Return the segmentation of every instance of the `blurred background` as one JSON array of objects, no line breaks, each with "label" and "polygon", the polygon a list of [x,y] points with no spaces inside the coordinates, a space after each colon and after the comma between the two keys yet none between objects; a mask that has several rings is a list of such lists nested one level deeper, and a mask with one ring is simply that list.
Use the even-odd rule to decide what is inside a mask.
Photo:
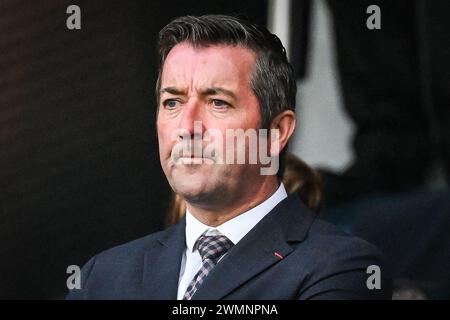
[{"label": "blurred background", "polygon": [[[0,299],[62,299],[66,293],[67,265],[82,265],[93,255],[103,250],[164,228],[172,192],[160,168],[156,136],[154,84],[157,70],[156,40],[158,31],[173,18],[188,14],[197,15],[210,13],[243,14],[253,21],[265,25],[284,42],[298,79],[297,115],[298,128],[289,148],[292,153],[319,171],[323,184],[323,201],[319,215],[351,233],[366,239],[384,250],[396,288],[395,299],[450,299],[450,193],[447,188],[450,163],[450,49],[449,2],[444,0],[344,0],[152,1],[49,1],[0,0],[0,275]],[[67,7],[74,4],[81,8],[81,30],[67,30]],[[371,5],[378,5],[380,29],[369,28],[374,12],[366,9]]]}]

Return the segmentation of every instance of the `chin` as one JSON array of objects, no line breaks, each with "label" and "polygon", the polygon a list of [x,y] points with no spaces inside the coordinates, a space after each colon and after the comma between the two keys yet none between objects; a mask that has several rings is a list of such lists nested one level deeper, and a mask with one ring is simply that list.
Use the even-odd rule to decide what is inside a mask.
[{"label": "chin", "polygon": [[208,194],[207,178],[206,181],[201,180],[197,179],[193,179],[192,177],[182,177],[178,176],[176,180],[181,180],[179,181],[174,181],[174,188],[175,192],[187,199],[193,199],[202,198],[204,194]]},{"label": "chin", "polygon": [[192,204],[198,204],[207,202],[210,198],[210,194],[209,192],[195,191],[191,190],[191,191],[179,194],[188,202]]}]

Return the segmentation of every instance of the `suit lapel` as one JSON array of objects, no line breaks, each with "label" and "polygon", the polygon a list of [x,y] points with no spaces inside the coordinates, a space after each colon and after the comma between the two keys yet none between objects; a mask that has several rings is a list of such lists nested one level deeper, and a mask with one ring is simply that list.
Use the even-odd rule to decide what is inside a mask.
[{"label": "suit lapel", "polygon": [[198,300],[217,299],[221,299],[253,277],[282,260],[274,254],[276,252],[284,257],[288,256],[293,250],[292,244],[303,240],[306,236],[314,217],[301,203],[297,195],[291,195],[280,203],[265,217],[236,245],[235,245],[210,273],[203,284],[197,291],[192,298]]},{"label": "suit lapel", "polygon": [[183,254],[186,247],[185,242],[185,221],[184,217],[180,223],[164,232],[155,245],[155,247],[147,252],[144,257],[143,293],[143,299],[162,299],[175,300],[177,297],[177,292],[180,269]]}]

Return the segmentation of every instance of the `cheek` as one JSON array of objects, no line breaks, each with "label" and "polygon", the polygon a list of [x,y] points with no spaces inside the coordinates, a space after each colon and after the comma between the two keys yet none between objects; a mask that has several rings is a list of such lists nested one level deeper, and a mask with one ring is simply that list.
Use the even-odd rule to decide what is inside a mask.
[{"label": "cheek", "polygon": [[261,124],[261,117],[262,117],[260,108],[258,107],[260,106],[254,103],[253,103],[251,108],[249,108],[248,112],[247,112],[245,121],[249,127],[256,128],[260,128]]},{"label": "cheek", "polygon": [[258,105],[253,100],[248,103],[242,105],[246,107],[244,107],[232,118],[228,124],[228,128],[235,128],[235,129],[239,128],[244,130],[251,129],[256,129],[260,128],[261,122],[261,113]]},{"label": "cheek", "polygon": [[245,131],[249,129],[259,129],[260,119],[258,114],[255,115],[250,113],[245,112],[247,113],[240,115],[240,117],[231,121],[225,126],[219,129],[224,132],[228,129],[241,129]]},{"label": "cheek", "polygon": [[171,151],[171,130],[166,126],[158,123],[157,126],[157,131],[159,148],[160,154],[166,154]]}]

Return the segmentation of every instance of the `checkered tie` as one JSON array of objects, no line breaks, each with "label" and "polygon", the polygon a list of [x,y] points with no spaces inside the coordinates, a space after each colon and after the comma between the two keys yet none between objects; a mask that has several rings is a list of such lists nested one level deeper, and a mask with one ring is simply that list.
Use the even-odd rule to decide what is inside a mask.
[{"label": "checkered tie", "polygon": [[215,235],[208,235],[202,234],[198,239],[195,244],[194,248],[196,247],[199,251],[202,258],[202,266],[189,285],[184,295],[183,300],[190,300],[199,287],[200,287],[204,280],[220,259],[234,244],[225,236],[219,233]]}]

